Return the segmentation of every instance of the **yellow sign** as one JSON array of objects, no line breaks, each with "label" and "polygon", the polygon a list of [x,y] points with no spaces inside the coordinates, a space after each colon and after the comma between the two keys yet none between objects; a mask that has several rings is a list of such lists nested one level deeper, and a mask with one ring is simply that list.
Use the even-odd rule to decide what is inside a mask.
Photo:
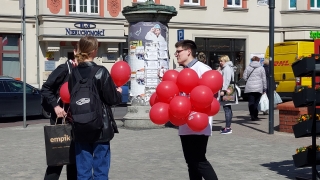
[{"label": "yellow sign", "polygon": [[46,56],[47,60],[54,60],[54,52],[46,52]]}]

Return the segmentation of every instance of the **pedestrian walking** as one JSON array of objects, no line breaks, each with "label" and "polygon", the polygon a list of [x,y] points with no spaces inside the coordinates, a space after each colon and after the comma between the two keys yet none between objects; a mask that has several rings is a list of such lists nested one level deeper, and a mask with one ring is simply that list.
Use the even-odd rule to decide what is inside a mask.
[{"label": "pedestrian walking", "polygon": [[260,62],[260,58],[256,56],[254,56],[251,60],[253,61],[246,68],[243,75],[243,78],[246,82],[245,91],[243,92],[248,94],[248,106],[251,120],[254,121],[259,120],[258,115],[258,107],[260,99],[263,93],[266,93],[267,88],[266,75],[265,69],[261,66]]}]

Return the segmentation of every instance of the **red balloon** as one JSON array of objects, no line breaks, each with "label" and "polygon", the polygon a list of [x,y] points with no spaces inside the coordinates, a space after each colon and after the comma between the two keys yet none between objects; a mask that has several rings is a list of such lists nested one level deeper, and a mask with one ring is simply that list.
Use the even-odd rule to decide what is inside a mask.
[{"label": "red balloon", "polygon": [[118,61],[113,65],[111,69],[111,73],[110,73],[113,80],[117,87],[118,85],[118,87],[122,86],[128,82],[131,76],[131,71],[130,67],[127,62],[123,61]]},{"label": "red balloon", "polygon": [[149,103],[151,107],[156,103],[159,102],[158,98],[156,93],[153,93],[150,98]]},{"label": "red balloon", "polygon": [[219,102],[215,97],[212,101],[210,107],[209,105],[210,109],[209,113],[206,113],[210,116],[213,116],[217,114],[220,110],[220,104]]},{"label": "red balloon", "polygon": [[176,83],[180,91],[188,94],[190,93],[192,89],[198,85],[199,77],[197,73],[192,69],[188,68],[185,68],[178,74],[177,81]]},{"label": "red balloon", "polygon": [[162,78],[162,81],[171,81],[175,83],[176,83],[179,72],[175,70],[167,70],[164,74]]},{"label": "red balloon", "polygon": [[175,96],[171,101],[169,105],[169,112],[174,116],[178,118],[184,118],[188,116],[191,111],[191,104],[190,100],[186,97],[182,96]]},{"label": "red balloon", "polygon": [[199,85],[204,85],[210,88],[211,90],[214,94],[216,93],[222,88],[223,84],[223,78],[220,72],[216,70],[209,70],[211,71],[207,71],[203,74],[202,75],[199,80]]},{"label": "red balloon", "polygon": [[187,124],[190,128],[190,129],[194,131],[199,132],[203,130],[207,127],[209,122],[208,115],[204,113],[196,112],[191,112],[188,118]]},{"label": "red balloon", "polygon": [[190,100],[193,106],[197,108],[204,108],[209,107],[213,99],[213,94],[211,90],[211,89],[206,86],[202,85],[199,85],[192,90],[190,94]]},{"label": "red balloon", "polygon": [[211,111],[211,105],[207,106],[209,107],[201,108],[192,106],[192,111],[197,112],[199,112],[204,113],[209,115]]},{"label": "red balloon", "polygon": [[66,82],[61,86],[60,91],[60,95],[62,102],[66,103],[70,103],[70,94],[68,88],[68,82]]},{"label": "red balloon", "polygon": [[162,125],[167,123],[169,120],[169,105],[165,103],[159,102],[155,104],[151,107],[149,114],[149,116],[152,122],[158,125]]},{"label": "red balloon", "polygon": [[177,86],[174,82],[170,81],[163,81],[159,83],[156,89],[157,96],[159,100],[159,101],[167,103],[171,103],[169,102],[173,99],[172,98],[179,94],[179,90]]},{"label": "red balloon", "polygon": [[176,126],[180,126],[186,124],[187,122],[188,117],[187,119],[187,117],[183,118],[178,118],[174,116],[169,112],[169,118],[171,123]]}]

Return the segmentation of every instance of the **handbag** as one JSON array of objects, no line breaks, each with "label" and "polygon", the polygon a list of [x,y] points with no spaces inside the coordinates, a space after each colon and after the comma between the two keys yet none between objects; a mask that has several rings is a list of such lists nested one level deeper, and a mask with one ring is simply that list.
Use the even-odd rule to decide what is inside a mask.
[{"label": "handbag", "polygon": [[64,117],[62,123],[63,124],[57,124],[58,117],[56,120],[56,124],[54,125],[48,125],[44,126],[44,135],[45,141],[46,157],[47,165],[50,166],[58,166],[70,164],[74,164],[75,162],[75,150],[74,143],[72,139],[72,127],[70,124],[66,124],[66,121]]}]

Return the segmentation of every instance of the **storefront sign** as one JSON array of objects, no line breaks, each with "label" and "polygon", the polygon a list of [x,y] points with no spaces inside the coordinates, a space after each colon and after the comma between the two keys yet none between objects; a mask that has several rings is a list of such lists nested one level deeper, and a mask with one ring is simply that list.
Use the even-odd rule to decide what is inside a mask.
[{"label": "storefront sign", "polygon": [[[79,22],[74,24],[74,28],[75,27],[79,29],[64,28],[66,29],[66,35],[75,36],[88,36],[86,35],[95,36],[105,36],[104,34],[105,30],[103,28],[102,30],[98,29],[94,30],[96,28],[96,24],[88,22]],[[82,30],[77,30],[80,29]]]},{"label": "storefront sign", "polygon": [[310,38],[313,39],[320,39],[320,31],[310,31]]}]

